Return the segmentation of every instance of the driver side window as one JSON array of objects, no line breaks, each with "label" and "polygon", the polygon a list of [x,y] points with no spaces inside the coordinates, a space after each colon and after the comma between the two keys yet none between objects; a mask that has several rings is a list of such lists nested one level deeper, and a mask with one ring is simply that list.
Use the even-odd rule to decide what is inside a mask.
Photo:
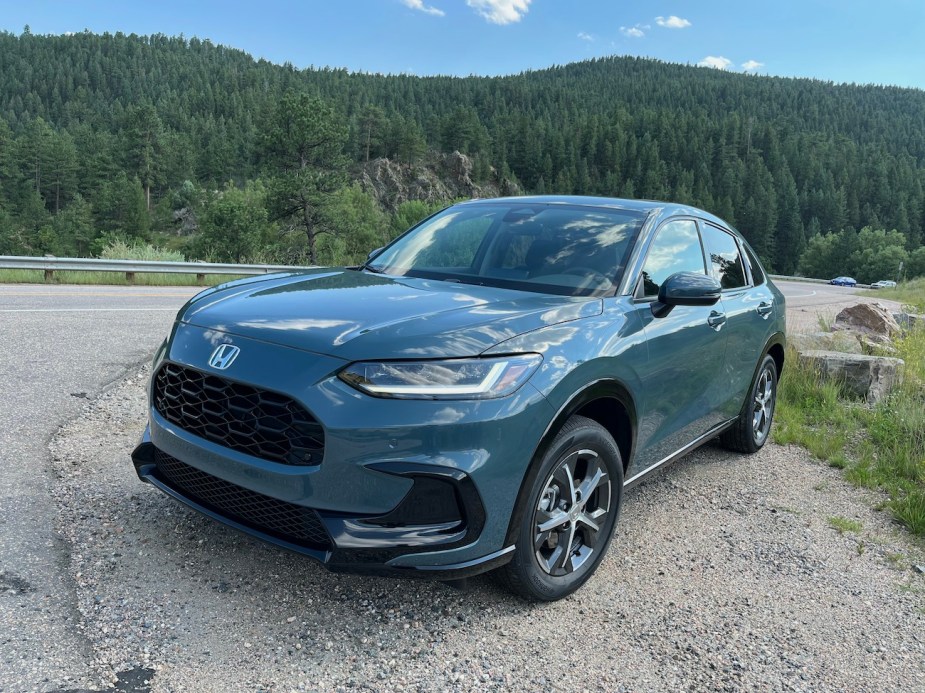
[{"label": "driver side window", "polygon": [[690,272],[706,274],[703,252],[696,222],[689,219],[683,219],[668,222],[661,226],[649,248],[636,296],[642,298],[656,298],[661,284],[670,276],[678,272]]}]

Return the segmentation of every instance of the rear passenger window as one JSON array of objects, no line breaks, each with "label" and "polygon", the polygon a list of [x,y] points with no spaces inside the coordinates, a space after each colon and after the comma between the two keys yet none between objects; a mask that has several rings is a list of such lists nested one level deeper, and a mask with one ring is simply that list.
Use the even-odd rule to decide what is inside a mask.
[{"label": "rear passenger window", "polygon": [[713,276],[721,285],[723,289],[733,289],[743,287],[747,285],[743,261],[735,238],[728,233],[709,224],[703,224],[702,228],[704,243],[709,256]]},{"label": "rear passenger window", "polygon": [[643,270],[641,297],[657,297],[661,284],[670,276],[678,272],[690,272],[705,274],[704,259],[696,223],[692,220],[678,220],[665,223],[659,230],[649,249]]}]

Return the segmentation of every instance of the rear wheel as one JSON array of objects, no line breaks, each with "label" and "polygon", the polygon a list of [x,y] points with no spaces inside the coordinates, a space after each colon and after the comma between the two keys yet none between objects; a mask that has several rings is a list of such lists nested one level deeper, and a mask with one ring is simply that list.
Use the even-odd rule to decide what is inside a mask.
[{"label": "rear wheel", "polygon": [[574,416],[567,421],[539,463],[538,473],[515,515],[515,522],[519,522],[514,559],[499,570],[498,576],[509,589],[530,600],[554,601],[576,590],[589,579],[605,554],[610,542],[622,501],[623,469],[619,449],[606,429],[590,419]]},{"label": "rear wheel", "polygon": [[753,453],[758,451],[768,439],[776,403],[777,385],[777,366],[772,356],[766,355],[763,360],[750,390],[747,401],[734,425],[720,436],[721,443],[727,448],[738,452]]}]

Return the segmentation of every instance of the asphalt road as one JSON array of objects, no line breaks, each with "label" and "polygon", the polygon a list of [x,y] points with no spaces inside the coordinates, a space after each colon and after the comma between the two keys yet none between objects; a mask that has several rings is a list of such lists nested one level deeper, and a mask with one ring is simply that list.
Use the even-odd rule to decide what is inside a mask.
[{"label": "asphalt road", "polygon": [[58,427],[80,410],[86,397],[92,397],[150,355],[167,332],[175,311],[197,290],[192,288],[152,288],[4,285],[0,287],[0,691],[16,691],[79,688],[87,682],[88,649],[75,605],[73,586],[67,578],[68,548],[54,532],[56,507],[48,491],[54,482],[46,443]]},{"label": "asphalt road", "polygon": [[786,296],[787,306],[788,332],[793,333],[818,332],[820,317],[831,322],[839,311],[845,307],[860,302],[879,302],[898,310],[899,306],[898,302],[882,299],[875,290],[853,288],[814,283],[777,281],[776,284]]},{"label": "asphalt road", "polygon": [[[149,357],[166,333],[177,309],[198,290],[194,288],[0,285],[0,527],[0,692],[35,690],[78,690],[93,681],[89,668],[93,654],[77,609],[74,586],[68,576],[69,548],[54,531],[57,509],[49,490],[56,482],[48,450],[49,437],[65,422],[77,415],[84,403]],[[787,296],[791,323],[815,324],[818,312],[831,312],[858,299],[853,290],[819,285],[783,282],[779,284]]]}]

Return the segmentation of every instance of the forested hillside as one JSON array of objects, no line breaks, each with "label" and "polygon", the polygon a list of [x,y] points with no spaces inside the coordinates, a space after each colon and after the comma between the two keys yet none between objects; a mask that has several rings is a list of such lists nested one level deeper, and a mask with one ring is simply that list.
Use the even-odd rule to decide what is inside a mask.
[{"label": "forested hillside", "polygon": [[474,190],[589,194],[674,200],[702,206],[736,224],[774,271],[796,272],[814,237],[839,232],[839,267],[811,265],[813,273],[875,274],[903,261],[910,274],[925,273],[925,91],[741,75],[632,58],[608,58],[499,78],[386,76],[325,69],[300,70],[253,59],[245,53],[197,39],[111,35],[36,36],[26,33],[0,35],[0,254],[94,254],[116,239],[155,242],[203,259],[343,262],[361,256],[437,203],[398,200],[384,206],[367,182],[372,160],[388,157],[394,165],[432,170],[440,155],[462,152]]}]

